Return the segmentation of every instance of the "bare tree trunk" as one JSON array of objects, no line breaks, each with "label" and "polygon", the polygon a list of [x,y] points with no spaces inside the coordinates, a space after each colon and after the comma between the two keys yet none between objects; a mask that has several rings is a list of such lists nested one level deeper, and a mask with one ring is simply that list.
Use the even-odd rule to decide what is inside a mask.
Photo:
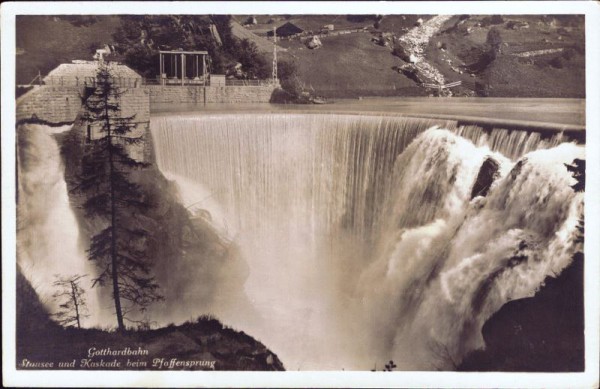
[{"label": "bare tree trunk", "polygon": [[75,309],[76,318],[77,326],[80,330],[81,328],[80,320],[79,307],[76,291],[76,284],[72,281],[70,281],[71,286],[72,298],[74,303]]}]

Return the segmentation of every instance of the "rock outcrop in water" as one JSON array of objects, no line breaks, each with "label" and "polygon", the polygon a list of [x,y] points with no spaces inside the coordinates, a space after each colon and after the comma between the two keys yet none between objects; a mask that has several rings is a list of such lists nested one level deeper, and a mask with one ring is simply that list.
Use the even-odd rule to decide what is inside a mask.
[{"label": "rock outcrop in water", "polygon": [[486,322],[482,330],[486,346],[484,350],[477,350],[468,355],[457,369],[461,371],[515,371],[548,372],[565,371],[569,372],[584,371],[584,318],[583,295],[583,255],[579,252],[575,257],[573,263],[557,278],[547,278],[544,285],[534,297],[511,301],[506,304]]},{"label": "rock outcrop in water", "polygon": [[484,161],[480,169],[475,182],[472,189],[471,194],[471,200],[477,196],[481,196],[485,197],[494,181],[499,177],[499,163],[491,157],[487,157]]},{"label": "rock outcrop in water", "polygon": [[[572,263],[557,277],[548,276],[535,296],[508,302],[485,323],[482,329],[486,349],[472,351],[457,368],[463,371],[538,371],[543,372],[574,371],[583,371],[585,367],[584,351],[585,347],[584,326],[584,254],[580,251],[574,254]],[[566,164],[567,170],[572,173],[577,182],[570,187],[577,192],[583,192],[585,188],[585,160],[575,159],[572,164]],[[577,227],[578,235],[575,240],[579,245],[584,243],[584,222],[583,215]],[[527,260],[526,256],[512,257],[508,264]],[[518,163],[510,174],[517,174],[524,165]],[[520,247],[526,248],[523,242]]]}]

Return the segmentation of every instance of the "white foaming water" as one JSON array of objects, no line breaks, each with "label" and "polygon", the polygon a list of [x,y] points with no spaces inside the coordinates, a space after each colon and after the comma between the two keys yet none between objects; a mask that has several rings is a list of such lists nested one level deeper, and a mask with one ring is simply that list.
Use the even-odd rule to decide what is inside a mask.
[{"label": "white foaming water", "polygon": [[[532,296],[546,276],[559,274],[569,263],[577,248],[573,242],[583,197],[569,188],[574,181],[563,165],[583,156],[583,148],[572,144],[563,144],[553,149],[535,151],[526,155],[526,162],[515,168],[510,161],[498,155],[493,156],[501,165],[501,178],[493,185],[487,198],[476,198],[470,202],[470,193],[478,168],[489,152],[447,132],[438,130],[427,132],[413,143],[398,160],[397,169],[411,171],[415,166],[422,171],[404,175],[408,180],[396,182],[397,193],[393,198],[402,206],[393,208],[381,236],[380,253],[360,280],[363,309],[370,318],[367,328],[373,331],[374,349],[385,355],[393,355],[404,369],[420,369],[429,368],[452,369],[468,351],[484,346],[480,331],[486,319],[509,300]],[[413,165],[414,156],[408,154],[414,148],[418,156],[427,155]],[[424,187],[435,192],[433,198],[444,201],[430,201],[432,195],[418,189]],[[378,285],[376,291],[368,287],[374,284]],[[442,148],[430,146],[444,144]]]},{"label": "white foaming water", "polygon": [[54,128],[42,125],[26,124],[17,129],[19,147],[17,156],[18,160],[17,249],[17,262],[22,272],[36,290],[42,301],[51,313],[57,311],[59,302],[52,298],[53,293],[59,291],[52,284],[55,280],[54,276],[67,277],[77,274],[81,275],[88,274],[81,282],[81,286],[87,291],[86,296],[90,317],[82,320],[82,325],[87,327],[104,324],[100,317],[99,303],[96,290],[91,290],[91,281],[95,270],[88,262],[84,250],[79,241],[79,230],[75,216],[71,208],[64,175],[64,169],[58,145],[52,134],[70,130],[70,126]]},{"label": "white foaming water", "polygon": [[[508,300],[532,295],[547,276],[557,274],[568,265],[575,250],[574,236],[583,196],[570,189],[573,180],[563,164],[584,156],[583,147],[564,143],[560,134],[546,140],[534,133],[500,130],[488,133],[474,126],[456,128],[455,123],[403,118],[342,115],[279,115],[275,114],[153,118],[151,124],[158,168],[189,189],[189,180],[201,186],[196,195],[188,190],[186,202],[200,201],[207,196],[216,203],[199,206],[219,215],[236,235],[235,241],[251,270],[244,289],[259,317],[253,320],[230,311],[220,313],[224,321],[255,336],[278,354],[288,369],[367,369],[393,358],[402,369],[452,368],[469,350],[482,346],[481,325]],[[487,197],[470,200],[471,189],[484,159],[490,156],[500,163],[500,178],[494,182]],[[427,129],[435,125],[451,130]],[[514,164],[525,155],[526,162]]]}]

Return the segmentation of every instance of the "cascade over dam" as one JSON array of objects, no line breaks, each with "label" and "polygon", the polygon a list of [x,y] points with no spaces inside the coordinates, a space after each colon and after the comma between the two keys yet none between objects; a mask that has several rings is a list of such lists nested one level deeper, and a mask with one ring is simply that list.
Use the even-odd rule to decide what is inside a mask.
[{"label": "cascade over dam", "polygon": [[[236,253],[212,257],[198,254],[193,246],[185,246],[179,257],[165,255],[155,269],[167,301],[150,308],[149,314],[159,327],[211,313],[235,329],[246,332],[275,352],[288,370],[368,370],[393,360],[401,370],[453,369],[468,353],[485,345],[481,332],[484,323],[508,301],[533,296],[547,277],[560,275],[580,249],[576,232],[583,207],[583,195],[570,188],[576,181],[564,165],[585,157],[585,148],[564,134],[459,125],[456,121],[376,115],[281,113],[212,114],[193,115],[169,113],[150,117],[150,134],[157,168],[176,188],[180,209],[207,222],[221,243],[211,253]],[[70,126],[52,129],[42,125],[23,124],[18,130],[19,266],[52,312],[51,285],[44,278],[61,269],[93,275],[95,270],[85,256],[86,245],[65,182],[58,133],[74,133]],[[109,293],[94,289],[87,297],[91,315],[84,326],[114,326]]]},{"label": "cascade over dam", "polygon": [[400,369],[450,369],[470,351],[484,346],[481,329],[486,320],[508,301],[534,295],[546,277],[559,275],[579,248],[575,238],[584,196],[570,187],[575,181],[564,165],[584,156],[584,148],[560,133],[544,135],[538,132],[462,126],[453,121],[369,115],[277,114],[245,114],[165,115],[152,117],[150,125],[156,162],[163,175],[177,183],[182,203],[193,212],[201,212],[237,249],[250,270],[242,288],[248,299],[217,313],[224,321],[262,341],[280,357],[287,369],[369,369],[393,359]]}]

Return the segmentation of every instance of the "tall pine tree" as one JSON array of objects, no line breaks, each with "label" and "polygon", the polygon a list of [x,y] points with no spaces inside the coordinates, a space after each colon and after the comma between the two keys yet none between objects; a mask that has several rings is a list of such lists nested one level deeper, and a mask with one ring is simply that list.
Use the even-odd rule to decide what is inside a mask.
[{"label": "tall pine tree", "polygon": [[124,320],[129,313],[135,310],[144,311],[151,304],[162,299],[159,288],[151,271],[153,266],[145,252],[147,233],[135,223],[135,215],[146,211],[150,205],[141,187],[130,179],[130,172],[148,165],[129,157],[127,146],[141,142],[141,137],[131,136],[135,127],[134,116],[125,117],[121,115],[120,97],[125,91],[115,85],[108,67],[101,64],[98,71],[94,92],[85,100],[82,121],[88,125],[88,139],[89,147],[83,158],[81,183],[79,188],[85,195],[87,199],[83,206],[87,216],[101,221],[103,228],[92,237],[88,255],[89,259],[96,262],[100,273],[93,281],[93,286],[111,285],[119,331],[125,330]]}]

